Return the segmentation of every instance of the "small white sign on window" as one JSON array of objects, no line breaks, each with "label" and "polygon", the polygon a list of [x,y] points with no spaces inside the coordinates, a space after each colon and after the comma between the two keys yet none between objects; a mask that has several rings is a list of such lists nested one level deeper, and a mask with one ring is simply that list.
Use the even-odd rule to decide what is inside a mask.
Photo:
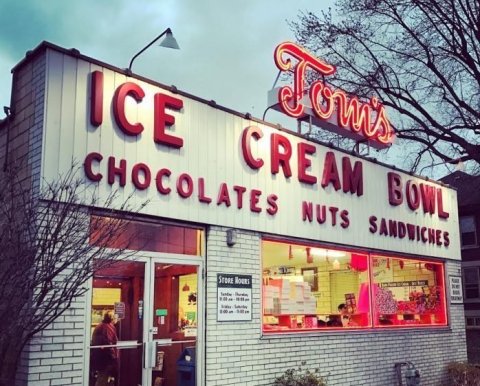
[{"label": "small white sign on window", "polygon": [[463,293],[461,277],[459,276],[449,276],[449,281],[450,299],[450,303],[455,304],[459,304],[463,303]]}]

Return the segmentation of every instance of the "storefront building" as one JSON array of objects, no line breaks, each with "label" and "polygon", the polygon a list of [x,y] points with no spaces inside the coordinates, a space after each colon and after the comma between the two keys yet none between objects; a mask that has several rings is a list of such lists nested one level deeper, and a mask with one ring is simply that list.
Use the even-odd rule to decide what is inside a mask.
[{"label": "storefront building", "polygon": [[[73,160],[80,164],[79,176],[102,196],[118,190],[118,204],[131,195],[134,205],[150,200],[125,233],[136,237],[132,248],[140,251],[134,260],[122,261],[94,274],[88,293],[28,346],[18,377],[18,385],[94,385],[91,357],[101,348],[91,344],[92,332],[107,310],[118,314],[119,386],[214,385],[267,385],[288,368],[318,368],[331,385],[395,385],[394,363],[411,361],[421,373],[422,385],[436,385],[446,376],[445,364],[466,359],[463,305],[450,302],[450,282],[460,274],[460,253],[456,194],[453,189],[319,143],[156,82],[49,43],[42,43],[14,68],[9,152],[29,154],[28,176],[36,183],[53,180],[70,169]],[[384,126],[376,140],[387,141],[387,120],[373,99],[372,125]],[[290,104],[289,116],[301,115],[298,105]],[[109,221],[100,208],[94,214],[97,221]],[[318,85],[316,97],[328,98],[324,87]],[[0,151],[6,151],[5,129],[1,133]],[[115,248],[122,244],[123,235],[105,247]],[[277,51],[277,66],[281,67],[281,53]],[[89,242],[96,243],[93,230]]]}]

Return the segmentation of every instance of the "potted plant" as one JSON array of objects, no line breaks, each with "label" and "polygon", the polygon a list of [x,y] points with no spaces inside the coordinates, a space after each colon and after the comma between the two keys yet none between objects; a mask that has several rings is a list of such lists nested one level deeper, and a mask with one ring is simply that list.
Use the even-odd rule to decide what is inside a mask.
[{"label": "potted plant", "polygon": [[285,373],[275,379],[273,386],[327,386],[326,380],[321,376],[319,374],[317,368],[313,373],[309,370],[303,370],[300,368],[296,369],[289,369],[285,371]]}]

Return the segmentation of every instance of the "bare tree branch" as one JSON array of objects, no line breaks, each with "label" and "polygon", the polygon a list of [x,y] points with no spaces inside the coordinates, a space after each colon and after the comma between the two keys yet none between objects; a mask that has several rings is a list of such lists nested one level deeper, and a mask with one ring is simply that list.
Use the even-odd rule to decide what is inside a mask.
[{"label": "bare tree branch", "polygon": [[[73,165],[69,172],[52,183],[45,183],[40,193],[33,190],[29,179],[20,180],[20,168],[9,167],[0,177],[0,271],[0,386],[13,385],[15,372],[22,349],[33,336],[46,328],[69,308],[73,302],[84,294],[87,289],[86,284],[96,270],[108,267],[116,261],[134,256],[136,251],[128,249],[135,236],[132,232],[125,232],[134,214],[141,208],[130,208],[128,199],[115,211],[110,209],[116,198],[115,193],[102,200],[94,193],[90,193],[83,181],[76,178],[77,167]],[[96,208],[105,208],[102,216],[93,216]],[[117,240],[120,236],[123,240],[119,248]],[[118,248],[108,248],[114,244]]]},{"label": "bare tree branch", "polygon": [[[363,98],[378,96],[388,108],[398,138],[419,144],[422,149],[410,166],[413,170],[442,160],[448,162],[457,159],[473,162],[473,167],[480,165],[480,7],[479,1],[458,0],[432,1],[428,0],[338,0],[334,17],[331,11],[316,15],[310,12],[300,13],[297,20],[289,23],[299,43],[337,67],[337,72],[326,80],[333,86]],[[316,80],[314,76],[309,76],[310,81]]]}]

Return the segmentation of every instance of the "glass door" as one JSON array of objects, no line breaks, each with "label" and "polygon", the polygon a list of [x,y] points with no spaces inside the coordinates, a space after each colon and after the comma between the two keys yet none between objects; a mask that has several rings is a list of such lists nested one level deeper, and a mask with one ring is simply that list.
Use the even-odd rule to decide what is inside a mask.
[{"label": "glass door", "polygon": [[201,262],[192,263],[188,261],[160,259],[154,258],[146,258],[141,261],[120,261],[98,271],[94,274],[91,303],[90,354],[88,386],[196,386],[199,372],[198,362],[201,355],[198,342],[201,318],[199,320],[199,301],[201,297]]},{"label": "glass door", "polygon": [[144,325],[144,293],[145,271],[148,267],[147,262],[133,261],[119,261],[94,273],[93,284],[91,303],[90,349],[90,358],[88,380],[88,386],[133,386],[142,385],[142,372]]},{"label": "glass door", "polygon": [[185,264],[169,263],[157,261],[152,264],[150,275],[150,288],[151,294],[148,312],[149,324],[146,339],[145,368],[150,386],[193,386],[197,385],[199,350],[197,342],[199,327],[199,292],[202,288],[201,284],[200,265],[191,263]]},{"label": "glass door", "polygon": [[202,228],[189,227],[163,222],[138,221],[96,216],[92,216],[90,227],[90,243],[98,247],[115,249],[122,248],[139,251],[134,261],[123,260],[104,265],[94,273],[90,312],[91,325],[87,334],[87,344],[90,355],[85,366],[87,370],[85,385],[92,386],[195,386],[202,366],[198,366],[202,336],[196,332],[201,331],[199,313],[202,308],[202,257],[204,253],[204,232]]}]

